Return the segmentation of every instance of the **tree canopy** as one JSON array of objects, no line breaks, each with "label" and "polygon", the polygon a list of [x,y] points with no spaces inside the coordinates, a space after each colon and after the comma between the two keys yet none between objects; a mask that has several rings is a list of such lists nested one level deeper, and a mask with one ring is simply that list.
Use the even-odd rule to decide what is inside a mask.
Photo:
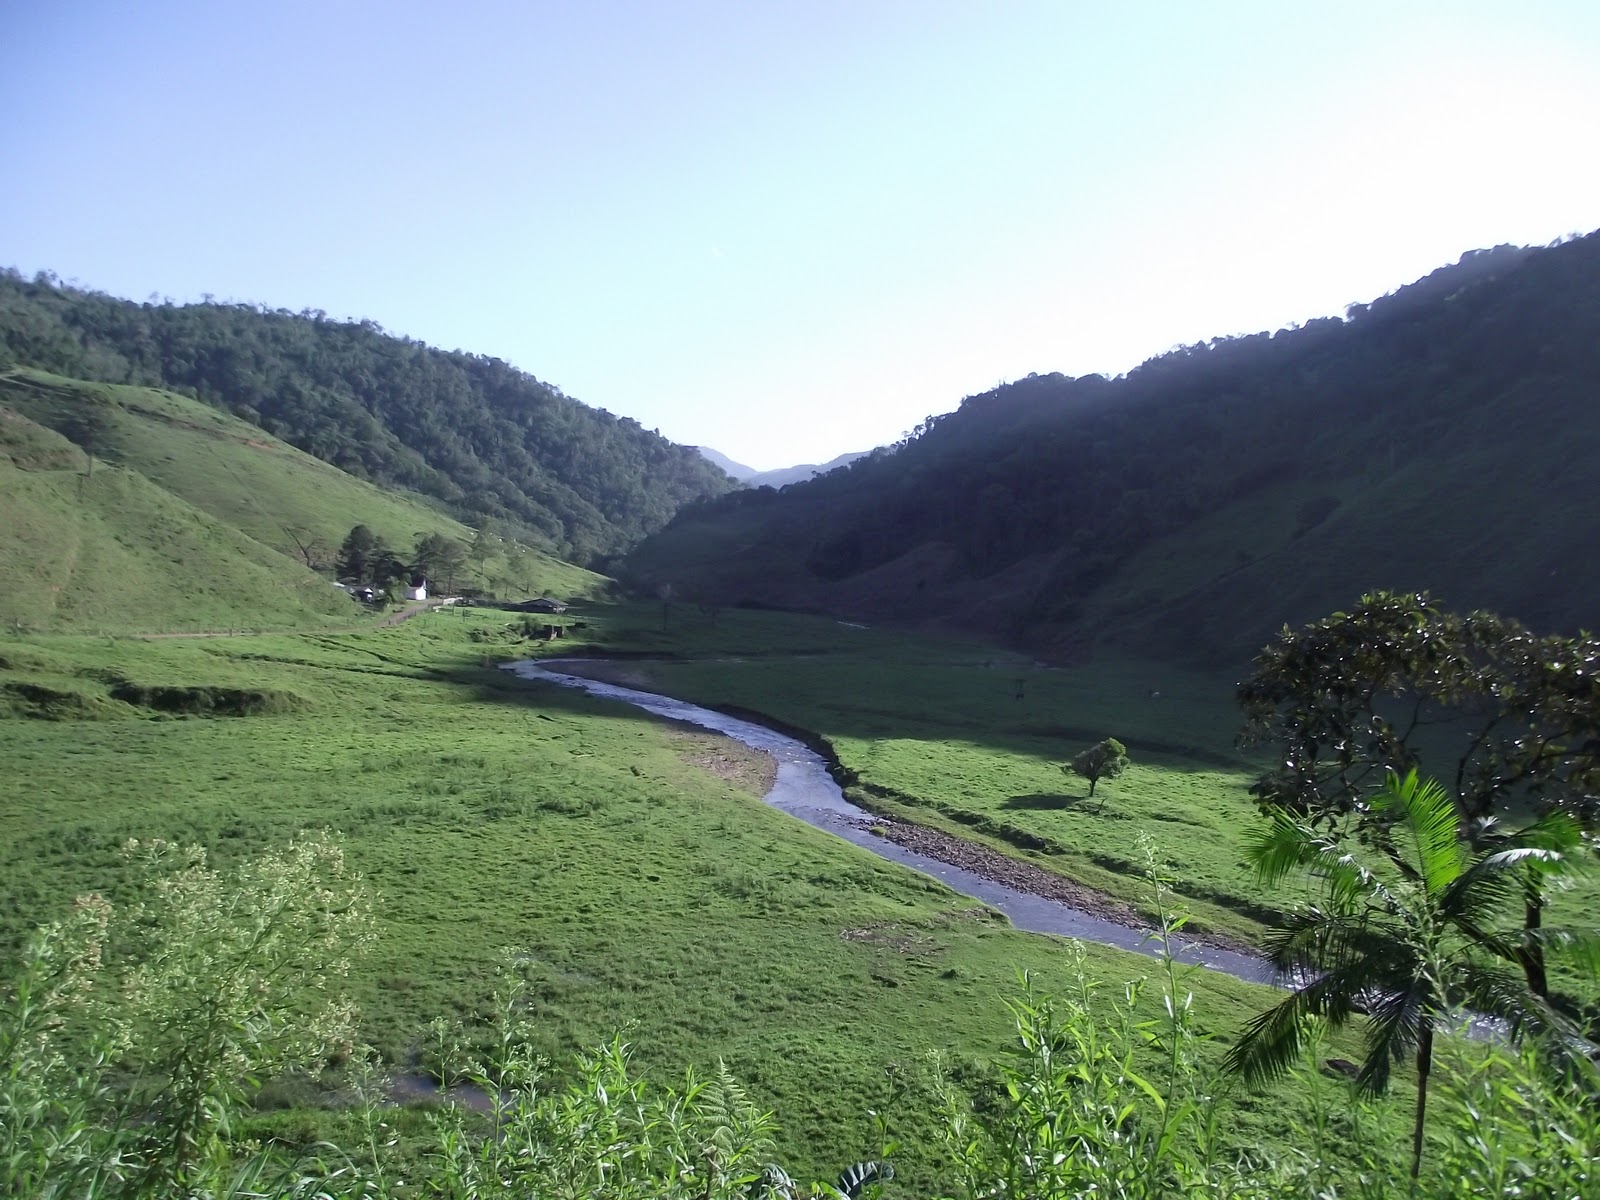
[{"label": "tree canopy", "polygon": [[1124,772],[1130,763],[1125,746],[1115,738],[1108,738],[1076,755],[1068,766],[1062,768],[1089,781],[1090,788],[1089,795],[1093,797],[1099,780],[1117,778]]},{"label": "tree canopy", "polygon": [[1511,810],[1560,808],[1587,826],[1600,817],[1600,638],[1535,635],[1515,620],[1478,610],[1461,616],[1438,608],[1429,594],[1378,592],[1363,596],[1355,606],[1297,630],[1286,629],[1260,655],[1238,694],[1246,719],[1243,741],[1273,743],[1283,751],[1251,789],[1262,804],[1285,807],[1321,822],[1370,817],[1366,796],[1387,773],[1416,767],[1427,750],[1431,769],[1447,784],[1464,819],[1481,819]]},{"label": "tree canopy", "polygon": [[[1393,830],[1394,807],[1376,804],[1383,779],[1425,767],[1443,781],[1459,835],[1484,848],[1507,836],[1506,821],[1558,812],[1579,827],[1592,827],[1600,813],[1600,639],[1534,635],[1517,622],[1484,611],[1458,615],[1439,609],[1427,594],[1374,592],[1351,609],[1283,634],[1262,652],[1238,694],[1246,719],[1242,741],[1273,745],[1273,764],[1251,788],[1265,812],[1283,811],[1316,826],[1362,839],[1399,865],[1404,851]],[[1519,956],[1531,989],[1546,995],[1544,949],[1552,937],[1543,925],[1544,880],[1534,872],[1525,874],[1524,934]]]}]

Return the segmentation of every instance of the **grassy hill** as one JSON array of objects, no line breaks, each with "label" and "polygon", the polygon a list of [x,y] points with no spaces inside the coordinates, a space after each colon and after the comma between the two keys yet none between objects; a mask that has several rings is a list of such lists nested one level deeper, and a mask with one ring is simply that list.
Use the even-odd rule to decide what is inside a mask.
[{"label": "grassy hill", "polygon": [[139,632],[334,623],[354,619],[351,601],[312,572],[150,483],[137,472],[101,464],[89,475],[87,457],[63,437],[12,411],[0,409],[0,558],[8,564],[0,591],[0,621],[9,627],[48,630]]},{"label": "grassy hill", "polygon": [[1589,499],[1600,440],[1600,234],[1551,247],[1481,251],[1348,315],[1274,333],[1219,339],[1173,351],[1118,379],[1033,376],[968,399],[898,446],[781,493],[743,491],[686,511],[629,556],[625,574],[647,588],[669,581],[680,595],[831,612],[849,619],[947,625],[1069,660],[1093,645],[1236,668],[1281,627],[1321,618],[1375,587],[1431,590],[1449,608],[1494,608],[1543,631],[1570,632],[1600,624],[1600,513]]},{"label": "grassy hill", "polygon": [[[0,375],[0,550],[9,568],[0,589],[0,621],[51,630],[159,631],[300,626],[354,620],[362,614],[306,564],[326,565],[353,523],[363,523],[397,547],[408,547],[425,532],[468,540],[473,533],[426,502],[354,478],[236,418],[184,397],[147,388],[88,383],[19,368]],[[471,574],[509,590],[585,597],[605,589],[604,578],[527,547],[491,537]]]},{"label": "grassy hill", "polygon": [[680,506],[728,491],[735,483],[690,447],[676,445],[633,420],[590,407],[499,359],[436,348],[389,334],[372,321],[334,321],[319,312],[293,313],[245,304],[140,304],[0,269],[0,365],[26,365],[76,378],[174,389],[259,427],[354,476],[430,498],[462,520],[494,520],[519,541],[572,561],[592,563],[625,550],[669,519]]},{"label": "grassy hill", "polygon": [[[1082,628],[1156,656],[1237,661],[1285,624],[1295,626],[1345,607],[1370,589],[1430,590],[1451,609],[1484,608],[1513,616],[1538,631],[1571,633],[1600,625],[1600,560],[1591,549],[1600,539],[1600,511],[1593,503],[1594,464],[1600,460],[1600,427],[1591,384],[1574,380],[1508,394],[1503,406],[1465,411],[1420,443],[1367,472],[1332,481],[1287,484],[1226,507],[1203,522],[1145,547],[1119,568],[1082,606]],[[1298,514],[1326,498],[1339,503],[1324,520],[1305,530]]]}]

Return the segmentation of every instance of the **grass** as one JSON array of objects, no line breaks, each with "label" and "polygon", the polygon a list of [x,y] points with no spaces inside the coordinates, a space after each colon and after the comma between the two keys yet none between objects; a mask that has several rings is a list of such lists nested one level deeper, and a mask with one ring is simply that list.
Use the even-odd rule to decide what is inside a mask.
[{"label": "grass", "polygon": [[54,432],[0,408],[0,560],[7,565],[0,579],[0,625],[13,629],[152,631],[180,629],[223,629],[351,622],[357,615],[351,602],[316,575],[147,481],[136,472],[100,465],[89,477],[82,454]]},{"label": "grass", "polygon": [[[1215,677],[1137,660],[1102,659],[1081,668],[1041,669],[1022,656],[974,643],[860,629],[801,615],[728,611],[715,618],[684,608],[661,631],[658,605],[594,617],[595,634],[611,646],[688,650],[688,659],[629,665],[660,690],[705,702],[751,708],[822,735],[857,781],[855,792],[869,807],[990,843],[1123,899],[1142,904],[1139,836],[1146,832],[1163,847],[1197,926],[1248,941],[1258,937],[1273,908],[1242,869],[1242,832],[1255,812],[1246,790],[1254,766],[1232,744],[1235,723],[1230,690]],[[1107,735],[1126,743],[1134,763],[1122,778],[1102,783],[1091,801],[1086,781],[1062,772],[1061,764]]]},{"label": "grass", "polygon": [[[116,848],[129,835],[201,842],[224,864],[312,826],[336,829],[379,896],[380,944],[357,980],[366,1034],[399,1067],[423,1059],[433,1017],[486,1020],[493,970],[504,948],[516,951],[531,979],[540,1047],[558,1060],[623,1028],[652,1072],[725,1061],[781,1119],[784,1160],[824,1173],[873,1151],[868,1110],[884,1102],[890,1069],[909,1075],[906,1180],[915,1183],[934,1168],[922,1155],[933,1107],[921,1065],[937,1051],[969,1078],[1005,1044],[1010,1024],[1001,1002],[1027,969],[1045,990],[1066,987],[1065,959],[1056,940],[1025,935],[939,885],[787,819],[758,801],[760,771],[706,770],[706,740],[568,691],[525,685],[484,663],[535,648],[510,639],[502,614],[468,611],[430,615],[394,629],[366,633],[154,642],[56,637],[0,644],[0,684],[75,694],[93,719],[0,721],[0,748],[14,786],[1,806],[9,837],[0,849],[0,935],[10,949],[28,926],[58,914],[73,894],[93,889],[124,899],[128,882]],[[830,639],[862,632],[779,616],[730,613],[682,644],[784,652],[767,665],[800,668]],[[158,689],[260,690],[285,699],[269,711],[237,717],[165,713],[112,695],[119,686],[135,700]],[[1203,1026],[1223,1043],[1270,993],[1220,976],[1192,976]],[[305,1109],[315,1096],[278,1088],[262,1099],[289,1109],[259,1118],[263,1129],[313,1139],[341,1120]],[[594,632],[640,648],[653,638],[656,609],[580,612]],[[1091,947],[1089,969],[1112,986],[1155,971],[1151,960]],[[1240,1141],[1285,1136],[1282,1115],[1270,1100],[1247,1101]],[[886,653],[916,654],[915,640],[869,634]],[[952,648],[921,643],[927,671]],[[909,685],[930,680],[907,661]]]},{"label": "grass", "polygon": [[[590,618],[595,638],[640,652],[676,652],[677,657],[626,664],[636,684],[705,703],[754,709],[825,737],[857,783],[847,791],[864,806],[993,846],[1143,908],[1149,901],[1142,879],[1140,837],[1147,834],[1161,849],[1196,930],[1256,943],[1286,905],[1303,897],[1289,885],[1265,891],[1244,867],[1245,834],[1257,815],[1247,788],[1261,767],[1255,755],[1234,745],[1239,719],[1228,677],[1105,653],[1081,667],[1043,669],[1025,658],[976,643],[857,628],[811,616],[730,610],[713,615],[676,605],[663,628],[659,604],[605,609]],[[1060,770],[1073,755],[1109,735],[1127,744],[1133,765],[1118,779],[1102,782],[1091,800],[1086,781]],[[1550,923],[1590,926],[1600,884],[1592,877],[1553,898]],[[1558,988],[1586,1003],[1597,1000],[1597,984],[1560,959],[1553,977]]]},{"label": "grass", "polygon": [[[11,530],[8,561],[33,565],[0,594],[0,618],[56,631],[73,629],[138,630],[326,625],[327,614],[350,615],[351,607],[341,596],[319,593],[305,557],[326,569],[352,525],[363,523],[404,555],[422,534],[438,533],[467,543],[472,532],[423,498],[377,488],[283,442],[252,425],[183,396],[148,388],[87,383],[21,367],[0,375],[0,468],[7,469],[0,510]],[[459,581],[524,593],[587,598],[604,593],[610,581],[539,551],[490,536],[481,562],[465,568]],[[57,432],[78,429],[94,413],[95,464]],[[237,558],[248,559],[275,579],[243,578]],[[217,592],[224,602],[196,602],[195,589]]]}]

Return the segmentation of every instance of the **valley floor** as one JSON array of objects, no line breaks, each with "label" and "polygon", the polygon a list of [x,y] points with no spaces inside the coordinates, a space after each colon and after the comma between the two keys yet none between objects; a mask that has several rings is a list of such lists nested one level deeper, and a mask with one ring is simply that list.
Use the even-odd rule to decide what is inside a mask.
[{"label": "valley floor", "polygon": [[[496,664],[554,649],[681,657],[607,668],[693,700],[757,709],[826,738],[891,837],[982,858],[990,869],[1078,895],[1103,890],[1112,912],[1147,911],[1138,833],[1148,828],[1185,902],[1219,938],[1249,939],[1273,901],[1253,894],[1236,861],[1245,767],[1214,734],[1232,721],[1200,681],[1160,676],[1131,664],[1087,674],[1047,672],[984,647],[934,642],[771,614],[681,615],[662,631],[660,607],[590,608],[581,638],[529,643],[500,612],[460,609],[365,633],[181,640],[21,638],[0,645],[0,748],[11,784],[0,807],[10,837],[0,849],[0,947],[11,957],[30,927],[59,916],[75,893],[130,896],[130,868],[117,849],[131,836],[201,843],[225,866],[308,829],[333,829],[380,902],[378,944],[352,980],[366,1037],[397,1070],[435,1062],[434,1018],[460,1021],[468,1047],[482,1042],[496,967],[510,949],[526,977],[535,1044],[556,1063],[622,1029],[652,1073],[724,1062],[778,1118],[784,1160],[820,1174],[872,1151],[872,1112],[896,1095],[907,1185],[930,1178],[936,1083],[931,1065],[975,1081],[1007,1046],[1020,971],[1043,992],[1070,990],[1078,962],[1058,940],[1023,934],[939,884],[794,822],[760,802],[772,779],[770,763],[724,741],[559,689],[521,685]],[[1200,1032],[1219,1053],[1273,992],[1198,970],[1185,975]],[[308,1143],[340,1127],[328,1095],[304,1083],[273,1082],[257,1098],[257,1131]],[[1057,766],[1088,734],[1122,736],[1136,766],[1089,804]],[[1294,1134],[1273,1097],[1243,1095],[1231,1111],[1230,1143],[1267,1145]],[[1088,946],[1082,964],[1110,995],[1157,969],[1142,956]],[[1139,1004],[1154,1016],[1161,997],[1146,989]]]}]

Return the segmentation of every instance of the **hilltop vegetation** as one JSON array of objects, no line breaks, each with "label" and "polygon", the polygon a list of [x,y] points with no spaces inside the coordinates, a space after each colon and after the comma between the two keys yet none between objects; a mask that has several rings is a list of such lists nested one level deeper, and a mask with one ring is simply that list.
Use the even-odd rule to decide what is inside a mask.
[{"label": "hilltop vegetation", "polygon": [[1376,588],[1430,590],[1456,608],[1490,608],[1556,632],[1600,624],[1600,510],[1591,503],[1593,464],[1600,455],[1600,234],[1547,248],[1483,250],[1371,304],[1299,328],[1182,347],[1119,378],[1035,376],[966,399],[957,411],[928,419],[909,440],[807,484],[735,493],[687,510],[630,556],[626,572],[643,586],[671,582],[680,594],[820,610],[865,621],[941,622],[1067,657],[1094,641],[1161,657],[1239,665],[1278,628],[1315,619]]},{"label": "hilltop vegetation", "polygon": [[243,304],[140,304],[59,284],[44,275],[29,283],[14,271],[0,271],[0,365],[19,364],[90,381],[176,389],[245,420],[358,478],[432,497],[456,518],[498,521],[511,536],[585,565],[625,550],[667,521],[680,506],[726,492],[734,483],[691,448],[673,444],[632,420],[587,407],[499,359],[434,348],[386,333],[372,321],[348,322]]}]

